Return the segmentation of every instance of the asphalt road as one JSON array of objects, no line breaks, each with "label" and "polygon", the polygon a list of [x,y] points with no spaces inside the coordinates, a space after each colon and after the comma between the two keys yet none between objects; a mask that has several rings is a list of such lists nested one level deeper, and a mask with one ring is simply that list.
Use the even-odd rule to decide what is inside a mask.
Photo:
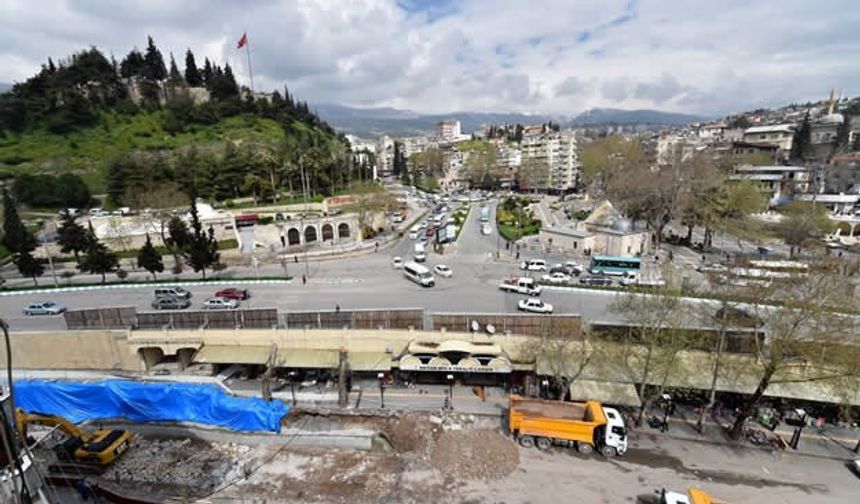
[{"label": "asphalt road", "polygon": [[[515,259],[504,250],[504,240],[498,240],[495,228],[490,236],[481,234],[480,205],[475,204],[465,223],[457,244],[441,255],[428,248],[427,266],[445,263],[454,271],[453,278],[438,278],[435,288],[423,288],[405,279],[400,271],[391,267],[391,259],[396,256],[410,260],[415,242],[406,236],[392,247],[378,253],[337,260],[287,263],[288,272],[297,279],[290,285],[250,285],[252,298],[242,303],[243,307],[264,308],[274,307],[282,311],[333,309],[338,305],[343,309],[398,308],[422,308],[434,312],[462,312],[485,313],[516,312],[519,296],[502,292],[496,287],[503,277],[519,273]],[[153,297],[152,286],[49,294],[24,294],[0,298],[0,316],[7,320],[12,330],[64,329],[63,317],[26,317],[20,310],[30,302],[47,299],[63,303],[70,309],[127,306],[133,306],[142,311],[148,311]],[[614,294],[600,291],[547,291],[541,297],[554,305],[556,313],[582,314],[591,320],[610,320],[616,317],[607,308]],[[198,306],[221,286],[207,285],[187,287],[192,293],[192,309]],[[308,283],[304,286],[300,278],[307,270]],[[494,258],[498,246],[501,250],[501,259]],[[491,203],[491,217],[494,218],[495,205]]]}]

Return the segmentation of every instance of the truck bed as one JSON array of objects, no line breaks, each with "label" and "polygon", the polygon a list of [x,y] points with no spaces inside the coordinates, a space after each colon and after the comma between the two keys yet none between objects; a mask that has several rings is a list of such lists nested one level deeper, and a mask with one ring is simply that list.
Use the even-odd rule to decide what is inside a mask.
[{"label": "truck bed", "polygon": [[579,421],[584,420],[587,406],[583,403],[568,403],[553,401],[523,400],[515,403],[514,407],[516,411],[527,417],[537,417]]}]

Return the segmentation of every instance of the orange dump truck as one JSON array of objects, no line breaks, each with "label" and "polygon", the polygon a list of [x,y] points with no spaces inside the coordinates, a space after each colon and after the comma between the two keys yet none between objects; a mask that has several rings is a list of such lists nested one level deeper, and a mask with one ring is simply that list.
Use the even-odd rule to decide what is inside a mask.
[{"label": "orange dump truck", "polygon": [[577,448],[581,453],[590,453],[596,449],[606,456],[622,455],[627,449],[627,433],[623,418],[616,409],[604,407],[598,401],[576,402],[553,401],[523,398],[512,394],[509,398],[509,429],[521,446],[528,447],[536,446],[543,449],[558,445]]},{"label": "orange dump truck", "polygon": [[696,488],[689,488],[687,493],[685,494],[663,490],[661,495],[660,504],[729,504],[723,501],[720,501],[712,497],[704,491]]}]

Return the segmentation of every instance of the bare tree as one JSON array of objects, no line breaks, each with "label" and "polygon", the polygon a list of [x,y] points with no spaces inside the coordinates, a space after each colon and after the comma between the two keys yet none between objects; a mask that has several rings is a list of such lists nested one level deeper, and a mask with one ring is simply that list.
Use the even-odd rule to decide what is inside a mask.
[{"label": "bare tree", "polygon": [[744,368],[746,376],[757,384],[754,392],[744,403],[729,432],[731,439],[737,439],[741,436],[745,421],[751,415],[769,388],[775,384],[816,382],[820,386],[836,390],[846,378],[859,379],[856,361],[860,353],[853,339],[860,330],[856,316],[858,305],[852,286],[834,273],[834,267],[822,263],[805,275],[796,277],[791,284],[782,289],[774,289],[770,286],[758,286],[748,293],[747,307],[751,316],[760,321],[767,334],[758,344],[754,361]]},{"label": "bare tree", "polygon": [[549,376],[552,380],[553,389],[557,392],[559,400],[563,400],[571,385],[578,380],[596,355],[597,347],[591,340],[589,328],[584,328],[580,337],[575,339],[564,337],[552,337],[546,336],[528,340],[521,352],[530,360],[534,360],[538,365],[540,372]]}]

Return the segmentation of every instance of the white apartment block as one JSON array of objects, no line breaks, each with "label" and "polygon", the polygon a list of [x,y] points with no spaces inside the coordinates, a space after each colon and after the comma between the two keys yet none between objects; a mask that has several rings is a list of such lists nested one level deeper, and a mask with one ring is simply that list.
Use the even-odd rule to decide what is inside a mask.
[{"label": "white apartment block", "polygon": [[376,169],[379,177],[385,177],[391,175],[393,172],[394,146],[394,141],[391,137],[384,135],[377,140],[375,148],[376,158]]},{"label": "white apartment block", "polygon": [[580,175],[580,163],[578,155],[578,141],[574,132],[567,130],[560,132],[549,132],[544,134],[524,136],[520,145],[521,149],[520,162],[521,166],[532,162],[548,167],[548,176],[543,186],[538,188],[553,191],[566,191],[576,188]]},{"label": "white apartment block", "polygon": [[452,142],[461,139],[461,128],[460,121],[456,120],[446,120],[437,123],[436,130],[436,138],[442,141]]},{"label": "white apartment block", "polygon": [[408,137],[401,139],[403,147],[404,155],[407,159],[414,154],[417,154],[425,151],[431,146],[428,138],[423,136],[418,136],[414,137]]},{"label": "white apartment block", "polygon": [[785,153],[790,152],[795,129],[795,125],[791,124],[778,124],[780,125],[762,126],[758,126],[749,128],[744,131],[743,140],[745,142],[756,144],[771,145],[776,146]]}]

